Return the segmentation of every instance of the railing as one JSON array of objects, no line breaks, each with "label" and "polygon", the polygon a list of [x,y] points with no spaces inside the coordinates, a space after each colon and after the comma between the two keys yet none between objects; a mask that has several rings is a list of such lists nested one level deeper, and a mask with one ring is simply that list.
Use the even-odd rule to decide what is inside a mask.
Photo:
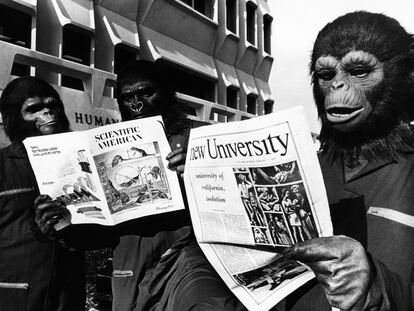
[{"label": "railing", "polygon": [[[10,81],[14,78],[11,74],[13,65],[15,63],[28,66],[35,68],[33,72],[37,72],[41,75],[45,73],[50,74],[51,78],[55,74],[59,74],[72,77],[83,81],[84,91],[79,95],[79,90],[73,90],[66,88],[62,92],[62,87],[56,87],[61,90],[62,99],[65,104],[73,102],[73,98],[69,97],[76,97],[76,110],[83,109],[89,113],[92,109],[99,108],[103,108],[116,111],[117,107],[115,99],[105,96],[105,88],[111,88],[115,87],[116,75],[108,72],[37,51],[0,41],[0,91],[2,91]],[[180,93],[177,93],[177,97],[180,102],[195,110],[196,116],[188,115],[189,118],[204,124],[227,121],[236,121],[255,117],[252,114],[195,97]],[[7,141],[0,129],[0,147],[5,145]],[[75,120],[71,120],[71,123],[79,122],[72,116]],[[81,129],[74,126],[74,130]],[[216,120],[211,116],[216,115]]]},{"label": "railing", "polygon": [[91,104],[96,107],[100,107],[105,86],[111,87],[115,86],[116,75],[111,73],[80,64],[54,56],[14,45],[6,42],[0,41],[0,88],[2,91],[11,79],[11,70],[14,63],[16,63],[42,69],[43,70],[68,76],[82,80],[85,91],[90,97]]},{"label": "railing", "polygon": [[197,116],[189,116],[190,119],[207,123],[215,123],[215,121],[211,120],[211,116],[214,112],[219,116],[225,116],[227,119],[227,121],[237,121],[251,118],[255,117],[255,115],[232,108],[209,101],[181,93],[177,93],[177,98],[180,103],[183,103],[195,110]]}]

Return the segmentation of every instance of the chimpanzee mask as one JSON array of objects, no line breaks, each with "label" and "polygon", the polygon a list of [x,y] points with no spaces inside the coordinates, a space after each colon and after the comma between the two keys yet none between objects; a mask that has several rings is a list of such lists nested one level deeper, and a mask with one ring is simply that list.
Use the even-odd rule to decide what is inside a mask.
[{"label": "chimpanzee mask", "polygon": [[63,104],[58,94],[54,88],[39,78],[31,77],[22,77],[14,80],[7,85],[2,94],[0,100],[0,109],[2,114],[5,131],[11,141],[20,141],[27,137],[65,132],[69,130],[69,122],[64,110]]},{"label": "chimpanzee mask", "polygon": [[370,159],[379,158],[392,158],[398,153],[403,153],[410,147],[414,146],[414,139],[410,122],[414,109],[413,75],[414,69],[414,40],[397,21],[384,15],[365,12],[354,12],[342,16],[325,26],[319,33],[314,46],[310,68],[312,78],[314,95],[322,125],[320,138],[323,149],[332,151],[335,156]]}]

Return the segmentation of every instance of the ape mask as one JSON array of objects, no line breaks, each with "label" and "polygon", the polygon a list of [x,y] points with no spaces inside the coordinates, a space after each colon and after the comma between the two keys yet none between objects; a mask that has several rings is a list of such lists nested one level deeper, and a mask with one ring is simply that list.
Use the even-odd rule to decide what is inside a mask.
[{"label": "ape mask", "polygon": [[120,112],[123,120],[129,120],[156,115],[162,115],[168,136],[175,133],[180,133],[183,129],[188,128],[189,124],[188,120],[182,111],[182,108],[176,99],[173,88],[164,69],[161,64],[145,60],[135,60],[126,65],[119,73],[117,77],[117,81],[116,96]]},{"label": "ape mask", "polygon": [[320,135],[321,147],[326,151],[330,151],[335,158],[342,157],[351,161],[362,158],[367,160],[378,159],[391,159],[412,149],[414,142],[413,130],[410,124],[414,110],[414,38],[404,30],[397,21],[384,15],[360,11],[347,14],[326,25],[319,33],[314,45],[310,66],[314,96],[322,126]]},{"label": "ape mask", "polygon": [[11,141],[22,141],[25,137],[44,135],[69,131],[69,121],[64,111],[64,107],[59,95],[53,87],[41,79],[33,77],[22,77],[14,80],[9,83],[4,90],[0,98],[0,111],[2,115],[5,132]]}]

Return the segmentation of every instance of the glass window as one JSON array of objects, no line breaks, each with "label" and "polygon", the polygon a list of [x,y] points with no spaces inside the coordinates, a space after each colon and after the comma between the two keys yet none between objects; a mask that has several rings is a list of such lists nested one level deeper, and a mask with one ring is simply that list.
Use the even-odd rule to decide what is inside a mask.
[{"label": "glass window", "polygon": [[248,95],[247,96],[247,112],[251,114],[257,115],[257,96],[255,95],[250,94]]},{"label": "glass window", "polygon": [[195,10],[211,19],[213,18],[213,13],[214,0],[179,0],[189,6],[190,6]]},{"label": "glass window", "polygon": [[[31,30],[32,16],[1,4],[0,5],[0,40],[4,41],[20,46],[27,48],[31,48]],[[18,76],[25,76],[30,74],[30,67],[22,64],[14,63],[12,69],[11,74]]]},{"label": "glass window", "polygon": [[137,59],[137,57],[138,51],[135,50],[123,44],[117,44],[116,46],[115,44],[114,57],[114,73],[116,74],[130,62]]},{"label": "glass window", "polygon": [[268,114],[273,112],[273,108],[274,102],[269,100],[264,102],[264,114]]},{"label": "glass window", "polygon": [[[186,71],[169,63],[163,62],[162,61],[162,65],[166,72],[166,75],[172,83],[172,87],[178,92],[205,100],[215,102],[216,96],[216,85],[215,81],[206,78],[202,76],[190,71]],[[190,108],[190,110],[185,112],[191,115],[196,115],[194,111],[189,111],[193,108]]]},{"label": "glass window", "polygon": [[238,13],[237,6],[237,0],[226,0],[226,25],[227,29],[236,34],[237,34],[237,11]]},{"label": "glass window", "polygon": [[227,106],[231,108],[238,109],[239,96],[238,89],[234,87],[227,87],[226,92],[226,100]]},{"label": "glass window", "polygon": [[251,2],[247,2],[246,5],[246,38],[248,42],[254,45],[256,45],[256,6],[255,4]]},{"label": "glass window", "polygon": [[[91,41],[91,37],[82,31],[80,31],[71,25],[67,25],[63,28],[62,51],[62,58],[81,64],[86,65],[90,65]],[[63,86],[72,88],[80,90],[84,90],[82,80],[77,79],[72,77],[62,75],[62,79],[61,84]]]},{"label": "glass window", "polygon": [[264,38],[263,47],[265,52],[269,54],[271,54],[271,33],[272,17],[268,15],[264,15],[263,20],[263,34]]}]

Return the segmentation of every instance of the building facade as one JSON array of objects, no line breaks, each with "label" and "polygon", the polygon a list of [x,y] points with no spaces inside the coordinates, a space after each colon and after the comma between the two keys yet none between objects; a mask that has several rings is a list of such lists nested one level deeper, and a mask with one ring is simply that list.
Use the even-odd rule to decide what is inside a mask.
[{"label": "building facade", "polygon": [[[270,49],[273,20],[266,0],[28,0],[0,0],[0,93],[15,76],[30,75],[41,77],[56,87],[62,98],[73,129],[80,130],[119,121],[120,117],[114,97],[116,72],[132,59],[147,59],[161,63],[174,81],[178,99],[185,107],[188,117],[203,124],[241,120],[272,112],[274,102],[271,96],[268,80],[273,60]],[[8,143],[2,131],[0,137],[0,147]]]}]

